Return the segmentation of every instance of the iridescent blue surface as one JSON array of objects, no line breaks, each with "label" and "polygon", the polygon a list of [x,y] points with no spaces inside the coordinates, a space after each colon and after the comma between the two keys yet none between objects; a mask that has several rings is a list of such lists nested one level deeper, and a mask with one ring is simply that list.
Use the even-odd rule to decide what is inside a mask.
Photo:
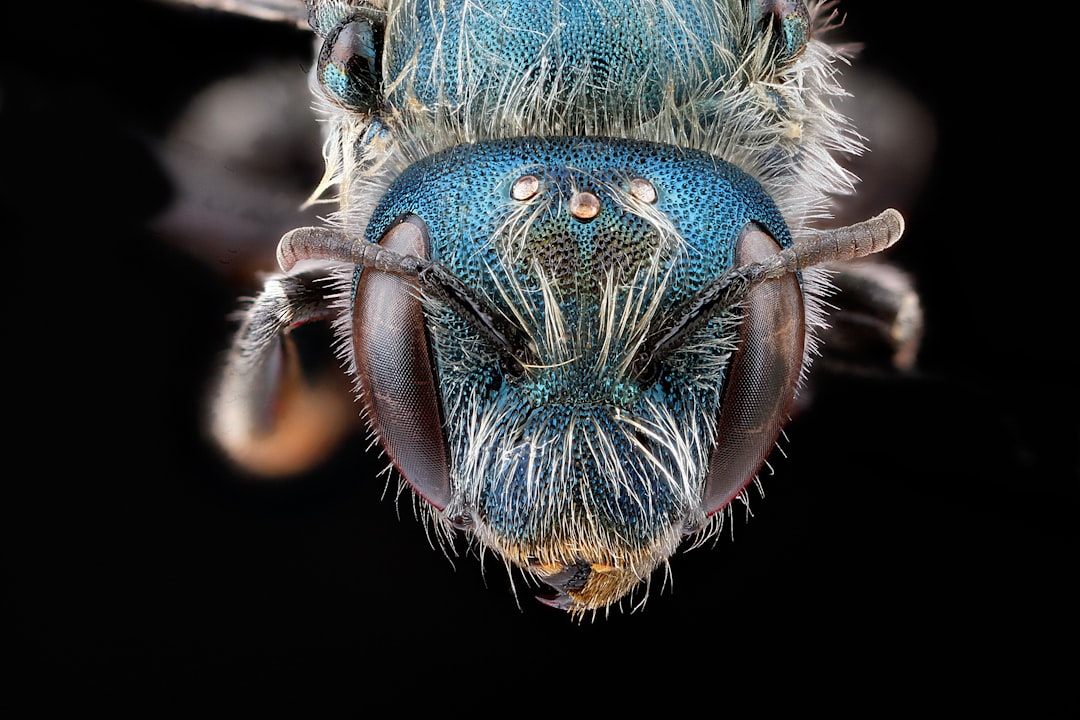
[{"label": "iridescent blue surface", "polygon": [[[491,277],[481,268],[497,266],[496,231],[516,203],[510,197],[511,183],[523,174],[543,175],[547,191],[567,196],[570,186],[603,194],[608,186],[634,176],[648,179],[657,189],[656,209],[668,218],[688,245],[687,257],[677,266],[665,305],[683,300],[731,266],[735,238],[747,222],[757,222],[785,248],[791,241],[782,216],[758,183],[739,169],[711,155],[660,144],[609,138],[518,138],[454,147],[416,163],[398,177],[377,207],[367,230],[367,239],[377,241],[397,216],[411,212],[426,221],[431,235],[431,259],[442,263],[470,286],[496,297]],[[601,200],[600,215],[588,222],[579,222],[568,213],[550,212],[534,221],[530,245],[538,254],[558,241],[566,263],[581,272],[601,273],[635,253],[644,253],[658,242],[655,229],[639,216],[620,210],[617,202]]]},{"label": "iridescent blue surface", "polygon": [[[586,0],[512,0],[504,3],[418,2],[405,11],[410,22],[397,36],[393,26],[386,73],[390,79],[412,74],[412,82],[401,85],[388,99],[399,105],[410,90],[423,105],[453,109],[464,105],[494,107],[517,104],[507,95],[524,91],[546,100],[549,116],[576,115],[565,119],[572,126],[593,109],[624,113],[635,121],[655,114],[664,102],[679,104],[698,92],[704,79],[714,83],[726,77],[731,69],[709,43],[726,43],[730,27],[723,25],[714,3],[681,2],[677,4]],[[425,28],[425,33],[410,33],[410,27]]]},{"label": "iridescent blue surface", "polygon": [[[373,214],[367,237],[376,242],[395,219],[410,212],[424,220],[430,232],[430,256],[534,339],[537,363],[520,377],[507,377],[498,355],[462,319],[449,311],[434,319],[432,342],[447,423],[447,442],[459,471],[473,456],[487,458],[458,480],[480,485],[455,488],[491,528],[513,542],[534,542],[557,531],[541,520],[550,516],[567,524],[575,513],[583,513],[632,544],[643,543],[684,515],[671,479],[680,471],[669,447],[651,447],[647,432],[634,432],[633,423],[657,428],[669,418],[690,436],[717,417],[725,366],[714,352],[689,353],[643,381],[627,369],[639,335],[624,328],[655,322],[653,298],[659,292],[659,314],[688,298],[731,266],[737,237],[746,224],[755,221],[786,246],[791,240],[779,212],[757,182],[733,166],[707,154],[652,143],[596,138],[523,138],[455,147],[413,165],[397,178]],[[595,217],[578,218],[570,208],[575,193],[592,193],[600,202]],[[515,181],[526,174],[539,178],[537,193],[522,201],[511,196]],[[656,201],[636,202],[629,191],[634,178],[650,181]],[[732,337],[731,317],[714,319],[700,334]],[[477,407],[496,428],[486,433],[476,433]],[[627,320],[621,332],[612,332],[604,308]],[[712,437],[686,439],[706,456]],[[644,443],[662,466],[645,458],[634,443]],[[552,339],[553,312],[565,337]],[[611,445],[600,450],[587,444],[600,440]],[[622,469],[601,467],[608,458]]]}]

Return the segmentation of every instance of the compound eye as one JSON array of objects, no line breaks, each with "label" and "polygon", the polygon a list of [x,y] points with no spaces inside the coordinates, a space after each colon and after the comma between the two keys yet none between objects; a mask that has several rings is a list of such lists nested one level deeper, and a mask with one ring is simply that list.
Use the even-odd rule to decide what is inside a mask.
[{"label": "compound eye", "polygon": [[[787,419],[802,368],[805,339],[805,319],[802,291],[796,274],[788,274],[776,279],[760,283],[751,290],[744,307],[738,348],[733,358],[724,392],[715,448],[711,458],[703,499],[707,515],[729,504],[755,476],[770,453]],[[761,260],[780,251],[778,243],[756,225],[750,224],[741,233],[735,262],[740,265]]]},{"label": "compound eye", "polygon": [[[416,279],[368,268],[361,273],[354,296],[352,338],[355,363],[362,389],[361,398],[370,424],[396,468],[423,498],[438,509],[444,508],[450,497],[448,461],[443,430],[442,412]],[[381,245],[398,253],[429,257],[429,244],[426,225],[415,216],[405,216],[393,225],[380,240]]]},{"label": "compound eye", "polygon": [[353,16],[337,24],[327,35],[320,51],[317,66],[318,80],[325,93],[332,101],[349,109],[366,113],[376,110],[381,104],[382,26],[375,21],[361,16]]}]

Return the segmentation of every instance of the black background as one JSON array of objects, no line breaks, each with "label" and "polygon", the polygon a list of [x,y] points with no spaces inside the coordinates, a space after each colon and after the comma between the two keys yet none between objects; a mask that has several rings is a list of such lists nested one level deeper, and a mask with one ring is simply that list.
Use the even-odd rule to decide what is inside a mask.
[{"label": "black background", "polygon": [[446,711],[584,711],[642,697],[717,713],[751,704],[870,713],[894,708],[1075,710],[1078,440],[1070,283],[1073,230],[1040,163],[1047,157],[1043,92],[1005,79],[1011,71],[1028,80],[1042,71],[1015,67],[1003,19],[916,3],[847,1],[844,33],[866,43],[857,65],[879,70],[909,90],[936,120],[937,141],[932,172],[904,208],[910,230],[891,257],[916,277],[928,319],[918,371],[903,377],[823,377],[813,405],[787,430],[790,440],[748,522],[738,513],[734,536],[675,558],[672,587],[654,590],[644,610],[578,623],[533,601],[523,585],[516,603],[503,568],[465,556],[452,563],[431,547],[409,504],[385,498],[380,461],[355,442],[325,467],[291,484],[256,485],[228,470],[199,430],[205,383],[227,341],[236,296],[252,291],[164,237],[153,221],[175,201],[175,189],[155,154],[161,138],[189,98],[213,78],[248,68],[266,56],[294,58],[299,83],[309,62],[306,34],[257,21],[133,2],[67,4],[5,9],[1,112],[7,248],[10,389],[3,560],[14,687],[29,690],[40,708],[65,699],[100,707],[123,705],[149,687],[159,707],[210,697],[205,690],[239,689],[246,707],[292,699],[319,704],[344,695],[358,711],[370,702],[432,703]]}]

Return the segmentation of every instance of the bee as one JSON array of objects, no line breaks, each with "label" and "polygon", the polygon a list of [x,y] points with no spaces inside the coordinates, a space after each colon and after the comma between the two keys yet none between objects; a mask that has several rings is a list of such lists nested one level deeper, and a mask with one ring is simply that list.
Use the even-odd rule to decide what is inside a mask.
[{"label": "bee", "polygon": [[[896,367],[912,363],[922,326],[918,298],[906,277],[867,257],[890,248],[904,233],[904,219],[893,209],[842,227],[828,227],[838,199],[853,194],[857,180],[841,161],[863,151],[860,135],[838,108],[849,48],[828,41],[839,20],[835,2],[775,0],[319,0],[299,1],[191,2],[310,26],[318,39],[309,83],[322,126],[325,175],[311,196],[335,206],[320,223],[286,232],[276,248],[279,268],[241,309],[239,326],[214,389],[209,425],[229,459],[255,475],[293,474],[314,466],[334,450],[355,410],[342,413],[342,369],[372,438],[444,548],[462,536],[478,555],[491,554],[522,578],[541,587],[539,599],[576,617],[646,602],[654,575],[668,573],[673,555],[717,536],[737,503],[747,504],[819,357],[835,342],[846,350],[885,349]],[[330,326],[340,369],[318,370],[304,344],[306,327]],[[830,314],[843,311],[869,319],[861,333],[831,331]]]}]

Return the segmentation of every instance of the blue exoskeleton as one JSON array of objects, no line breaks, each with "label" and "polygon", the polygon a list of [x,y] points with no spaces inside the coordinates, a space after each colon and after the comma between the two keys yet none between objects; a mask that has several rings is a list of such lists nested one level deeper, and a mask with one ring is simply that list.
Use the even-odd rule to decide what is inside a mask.
[{"label": "blue exoskeleton", "polygon": [[892,210],[854,226],[824,231],[833,198],[852,191],[854,179],[836,158],[860,150],[858,135],[834,108],[842,52],[819,38],[833,20],[831,3],[755,0],[312,0],[308,20],[321,40],[311,80],[325,124],[326,176],[315,195],[336,194],[338,208],[323,225],[288,232],[278,247],[280,269],[247,308],[215,395],[212,431],[234,460],[258,472],[295,471],[330,449],[321,385],[306,372],[291,339],[296,327],[329,322],[370,430],[445,540],[458,532],[552,590],[543,599],[576,615],[647,595],[649,580],[682,545],[711,537],[764,464],[783,428],[826,321],[824,299],[844,262],[884,249],[900,238],[904,221]]}]

